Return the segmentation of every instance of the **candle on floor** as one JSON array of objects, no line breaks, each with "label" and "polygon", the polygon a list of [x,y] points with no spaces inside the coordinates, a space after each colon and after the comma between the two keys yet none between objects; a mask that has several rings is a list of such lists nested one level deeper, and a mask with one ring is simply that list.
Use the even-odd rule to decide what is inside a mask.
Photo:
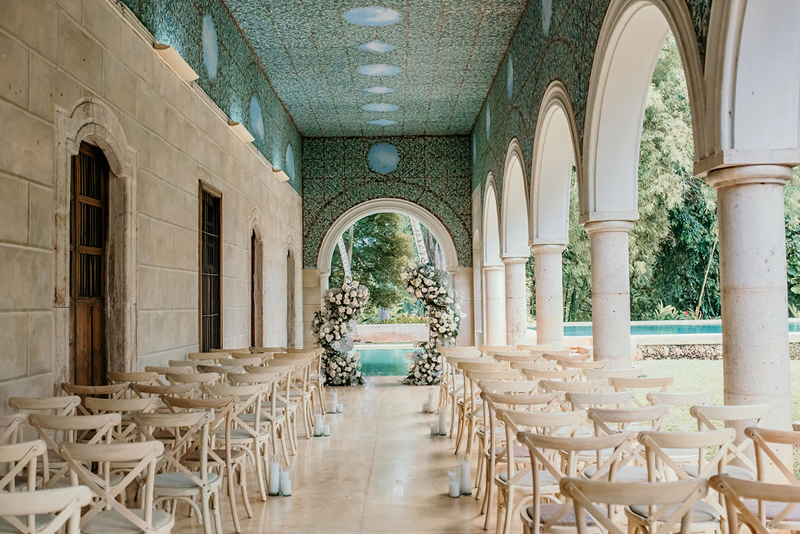
[{"label": "candle on floor", "polygon": [[435,406],[434,397],[434,393],[432,390],[429,394],[427,404],[426,403],[427,408],[424,412],[429,413],[433,411]]},{"label": "candle on floor", "polygon": [[447,415],[444,410],[440,410],[438,416],[438,430],[440,435],[447,435]]},{"label": "candle on floor", "polygon": [[431,436],[438,436],[439,434],[439,429],[438,424],[437,422],[433,422],[431,423],[430,424],[431,432]]},{"label": "candle on floor", "polygon": [[462,495],[471,495],[472,490],[472,486],[470,468],[470,464],[468,455],[464,454],[459,456],[460,470],[460,491]]},{"label": "candle on floor", "polygon": [[422,413],[430,413],[429,403],[423,403],[422,408]]},{"label": "candle on floor", "polygon": [[280,473],[280,491],[281,495],[286,496],[292,496],[292,488],[290,474],[289,470],[282,470]]},{"label": "candle on floor", "polygon": [[343,414],[343,403],[338,403],[336,406],[336,412],[341,414],[342,412]]},{"label": "candle on floor", "polygon": [[326,423],[322,425],[322,436],[330,436],[330,424]]},{"label": "candle on floor", "polygon": [[276,457],[273,457],[269,464],[269,471],[268,475],[269,485],[269,496],[278,496],[280,493],[280,465]]},{"label": "candle on floor", "polygon": [[461,495],[459,479],[460,477],[459,471],[461,469],[458,467],[453,467],[448,470],[449,480],[449,496],[452,498],[457,498]]},{"label": "candle on floor", "polygon": [[331,401],[332,411],[336,413],[336,409],[338,402],[338,391],[332,391],[331,394]]},{"label": "candle on floor", "polygon": [[316,413],[314,416],[313,430],[314,436],[322,436],[323,418],[322,414]]}]

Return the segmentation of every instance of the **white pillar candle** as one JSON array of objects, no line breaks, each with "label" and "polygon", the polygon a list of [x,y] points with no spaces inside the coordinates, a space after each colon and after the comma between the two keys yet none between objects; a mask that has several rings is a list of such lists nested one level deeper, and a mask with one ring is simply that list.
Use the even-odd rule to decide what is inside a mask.
[{"label": "white pillar candle", "polygon": [[280,494],[280,466],[278,462],[274,460],[272,460],[269,465],[269,495],[276,496]]},{"label": "white pillar candle", "polygon": [[422,408],[422,413],[428,413],[430,412],[428,403],[423,403]]},{"label": "white pillar candle", "polygon": [[467,456],[463,455],[460,461],[460,491],[462,495],[471,495],[472,484],[471,482],[470,463]]},{"label": "white pillar candle", "polygon": [[431,432],[431,436],[437,436],[439,433],[439,426],[437,422],[431,422],[430,425]]},{"label": "white pillar candle", "polygon": [[459,481],[459,475],[458,471],[454,471],[449,473],[449,496],[452,498],[458,498],[461,493]]},{"label": "white pillar candle", "polygon": [[438,417],[438,431],[440,435],[447,435],[447,415],[444,410],[440,410]]},{"label": "white pillar candle", "polygon": [[336,408],[338,403],[338,391],[334,390],[331,393],[331,401],[332,411],[336,412]]},{"label": "white pillar candle", "polygon": [[331,424],[325,423],[322,428],[322,435],[325,436],[330,436],[330,425]]},{"label": "white pillar candle", "polygon": [[280,491],[281,495],[286,496],[292,496],[292,488],[290,474],[289,470],[284,470],[280,472]]},{"label": "white pillar candle", "polygon": [[343,403],[338,403],[336,407],[337,414],[338,413],[343,413]]},{"label": "white pillar candle", "polygon": [[431,391],[428,396],[427,407],[426,413],[432,412],[434,408],[435,404],[434,399],[434,393],[435,392]]},{"label": "white pillar candle", "polygon": [[322,414],[314,414],[313,432],[315,436],[319,436],[322,434],[323,420]]}]

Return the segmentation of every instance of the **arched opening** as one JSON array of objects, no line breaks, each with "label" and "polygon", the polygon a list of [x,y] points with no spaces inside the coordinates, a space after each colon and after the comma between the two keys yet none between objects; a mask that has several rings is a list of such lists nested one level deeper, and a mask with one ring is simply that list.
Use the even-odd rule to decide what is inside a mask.
[{"label": "arched opening", "polygon": [[505,272],[501,256],[500,226],[498,212],[498,205],[493,177],[489,175],[484,195],[483,208],[483,264],[484,342],[488,345],[506,345]]},{"label": "arched opening", "polygon": [[264,330],[264,312],[263,297],[264,293],[263,282],[263,245],[260,233],[254,226],[251,231],[250,248],[250,257],[251,261],[250,270],[250,346],[264,346],[263,334]]},{"label": "arched opening", "polygon": [[[137,264],[136,201],[137,197],[135,153],[128,145],[122,128],[114,113],[102,103],[92,98],[86,98],[77,102],[70,113],[58,108],[56,116],[57,160],[55,179],[55,262],[54,321],[56,330],[54,352],[58,356],[54,367],[55,383],[76,380],[76,350],[85,351],[85,347],[77,347],[76,328],[79,322],[88,319],[89,315],[78,316],[78,303],[73,301],[73,295],[80,295],[80,287],[76,291],[72,281],[79,282],[82,275],[101,281],[104,298],[102,306],[91,306],[91,310],[101,310],[100,316],[92,314],[94,324],[91,328],[91,351],[100,346],[101,336],[94,335],[101,332],[105,358],[93,358],[93,362],[103,360],[107,371],[134,370],[138,365],[137,342]],[[92,152],[96,167],[86,162],[85,168],[105,173],[105,200],[100,203],[90,195],[81,194],[82,189],[72,187],[76,174],[75,162],[87,157],[87,151]],[[101,238],[98,234],[77,235],[78,225],[88,221],[94,221],[101,210],[106,221],[102,238],[102,252],[91,260],[93,246],[83,249],[88,257],[82,257],[80,251],[87,240]],[[94,382],[106,380],[99,370],[89,379],[84,366],[81,379]],[[76,269],[75,261],[84,261],[86,270]],[[90,264],[99,262],[100,270],[90,268]],[[89,226],[97,230],[99,226],[90,222]],[[104,324],[97,329],[98,319]]]}]

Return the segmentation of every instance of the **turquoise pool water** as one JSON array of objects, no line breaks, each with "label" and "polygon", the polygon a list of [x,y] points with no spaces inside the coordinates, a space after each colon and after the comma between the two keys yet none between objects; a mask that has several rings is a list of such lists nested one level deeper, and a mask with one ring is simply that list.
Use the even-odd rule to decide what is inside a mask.
[{"label": "turquoise pool water", "polygon": [[[702,334],[717,334],[721,333],[721,324],[717,323],[681,323],[680,321],[667,324],[657,324],[637,323],[631,324],[631,335],[679,335]],[[568,324],[564,326],[564,336],[592,336],[592,328],[591,324]],[[793,321],[789,321],[789,332],[800,332],[800,323]],[[535,327],[529,327],[530,330],[535,330]]]},{"label": "turquoise pool water", "polygon": [[406,376],[408,372],[408,367],[409,361],[406,355],[414,350],[411,345],[399,345],[388,347],[378,347],[360,346],[355,348],[355,352],[361,352],[362,372],[363,376]]}]

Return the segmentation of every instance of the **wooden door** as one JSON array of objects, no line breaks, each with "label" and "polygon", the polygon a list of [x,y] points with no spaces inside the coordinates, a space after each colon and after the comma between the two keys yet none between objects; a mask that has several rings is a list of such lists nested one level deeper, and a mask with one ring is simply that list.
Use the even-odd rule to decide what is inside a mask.
[{"label": "wooden door", "polygon": [[107,210],[108,164],[98,147],[82,144],[78,155],[73,158],[73,172],[71,218],[71,300],[74,322],[74,342],[73,383],[85,385],[100,385],[106,383],[107,364],[105,334],[105,318],[106,268],[105,253],[107,237]]}]

